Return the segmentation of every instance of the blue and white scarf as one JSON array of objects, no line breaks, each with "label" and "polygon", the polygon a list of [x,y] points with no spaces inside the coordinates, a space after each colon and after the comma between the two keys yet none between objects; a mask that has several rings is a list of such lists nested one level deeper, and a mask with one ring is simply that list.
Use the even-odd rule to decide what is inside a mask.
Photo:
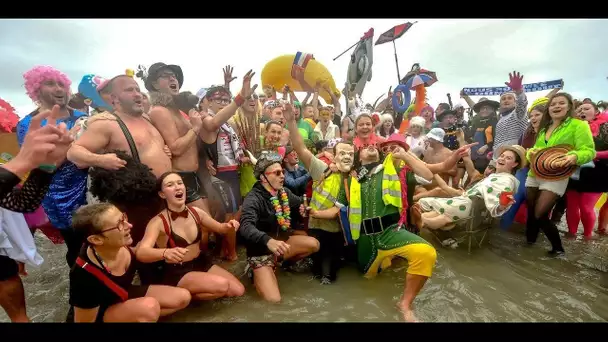
[{"label": "blue and white scarf", "polygon": [[[463,90],[465,95],[472,96],[498,96],[502,94],[511,90],[509,87],[506,86],[502,87],[494,87],[464,88]],[[526,93],[541,91],[558,88],[562,86],[563,82],[562,78],[561,79],[537,83],[525,84],[523,86]]]}]

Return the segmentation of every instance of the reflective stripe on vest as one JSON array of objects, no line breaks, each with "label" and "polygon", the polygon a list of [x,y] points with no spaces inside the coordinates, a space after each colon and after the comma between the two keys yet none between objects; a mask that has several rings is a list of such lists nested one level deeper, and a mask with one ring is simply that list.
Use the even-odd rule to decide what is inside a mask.
[{"label": "reflective stripe on vest", "polygon": [[342,185],[341,182],[341,175],[337,173],[333,173],[326,178],[314,189],[310,203],[312,208],[316,210],[323,210],[328,209],[334,206],[337,201],[337,197]]},{"label": "reflective stripe on vest", "polygon": [[[392,205],[396,207],[400,210],[402,208],[401,191],[401,184],[392,160],[392,154],[388,154],[383,162],[382,195],[382,199],[385,205]],[[351,178],[349,210],[349,218],[351,233],[353,240],[358,240],[362,221],[361,190],[361,186],[356,178]],[[370,198],[368,200],[374,200],[375,194],[369,194]],[[369,181],[373,181],[370,177]]]}]

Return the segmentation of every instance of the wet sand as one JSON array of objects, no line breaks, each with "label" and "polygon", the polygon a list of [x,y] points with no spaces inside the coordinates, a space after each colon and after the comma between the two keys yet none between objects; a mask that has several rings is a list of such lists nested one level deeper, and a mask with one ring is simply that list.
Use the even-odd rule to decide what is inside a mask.
[{"label": "wet sand", "polygon": [[[541,236],[536,246],[527,246],[520,226],[508,232],[495,228],[490,231],[488,240],[481,249],[474,248],[469,256],[466,245],[453,249],[442,248],[428,233],[422,235],[434,244],[438,252],[438,261],[435,273],[415,301],[417,315],[420,320],[431,322],[608,322],[608,289],[600,285],[602,272],[608,272],[608,236],[592,241],[563,239],[567,254],[565,258],[552,259],[546,256],[549,245],[545,237]],[[279,282],[283,299],[282,303],[273,305],[262,302],[247,277],[243,275],[245,265],[244,250],[240,250],[238,261],[227,266],[248,288],[244,297],[197,303],[165,320],[184,322],[317,322],[400,321],[401,317],[396,305],[402,293],[406,261],[398,261],[373,280],[367,280],[351,265],[340,270],[337,282],[330,285],[320,285],[318,281],[310,279],[310,273],[279,272]],[[64,322],[68,307],[68,270],[64,260],[65,246],[53,244],[37,231],[36,242],[46,262],[39,268],[28,267],[29,276],[24,278],[29,317],[35,322]],[[8,322],[6,314],[0,309],[0,322]]]}]

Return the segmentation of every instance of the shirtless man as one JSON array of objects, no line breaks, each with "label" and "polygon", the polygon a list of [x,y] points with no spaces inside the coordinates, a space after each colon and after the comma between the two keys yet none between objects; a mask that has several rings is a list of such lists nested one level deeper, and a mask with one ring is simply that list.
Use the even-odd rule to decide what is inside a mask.
[{"label": "shirtless man", "polygon": [[167,65],[163,63],[155,63],[149,69],[148,75],[145,80],[145,87],[151,92],[152,104],[149,113],[152,124],[160,133],[171,153],[172,171],[178,172],[186,185],[186,203],[193,205],[209,213],[209,208],[206,199],[206,193],[197,175],[198,165],[198,151],[196,141],[202,129],[202,119],[199,113],[192,110],[188,118],[184,117],[175,104],[173,97],[178,95],[183,82],[183,73],[180,67],[176,65]]},{"label": "shirtless man", "polygon": [[[125,75],[119,75],[109,81],[107,86],[111,96],[111,104],[114,110],[114,114],[102,113],[89,118],[87,129],[73,145],[68,152],[68,159],[81,168],[94,167],[104,168],[110,170],[117,170],[125,166],[126,162],[118,157],[113,153],[103,153],[114,150],[123,150],[152,169],[152,173],[157,177],[172,169],[171,161],[169,157],[163,150],[165,143],[161,134],[152,124],[149,119],[144,113],[143,98],[137,83],[133,78]],[[160,211],[161,202],[151,198],[149,203],[135,203],[128,208],[120,208],[126,211],[133,226],[131,233],[135,244],[141,240],[147,224],[150,219]],[[127,140],[126,133],[132,137],[136,150],[132,150]],[[122,130],[118,120],[124,123],[126,130]]]}]

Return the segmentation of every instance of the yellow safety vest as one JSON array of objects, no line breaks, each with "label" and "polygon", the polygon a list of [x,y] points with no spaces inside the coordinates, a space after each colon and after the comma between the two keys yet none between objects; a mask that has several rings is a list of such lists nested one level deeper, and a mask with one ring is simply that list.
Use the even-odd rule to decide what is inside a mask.
[{"label": "yellow safety vest", "polygon": [[[383,167],[384,171],[382,179],[382,198],[384,205],[392,205],[400,209],[402,208],[401,191],[401,184],[399,180],[399,177],[393,164],[392,153],[387,155],[383,163]],[[362,221],[361,190],[361,186],[357,179],[353,177],[351,182],[350,189],[349,214],[349,220],[351,233],[353,240],[358,240],[360,233],[360,229]]]},{"label": "yellow safety vest", "polygon": [[314,189],[311,200],[310,204],[313,209],[318,210],[323,210],[331,208],[335,205],[337,201],[337,197],[342,185],[341,180],[342,178],[340,174],[336,173],[333,173],[326,178]]}]

